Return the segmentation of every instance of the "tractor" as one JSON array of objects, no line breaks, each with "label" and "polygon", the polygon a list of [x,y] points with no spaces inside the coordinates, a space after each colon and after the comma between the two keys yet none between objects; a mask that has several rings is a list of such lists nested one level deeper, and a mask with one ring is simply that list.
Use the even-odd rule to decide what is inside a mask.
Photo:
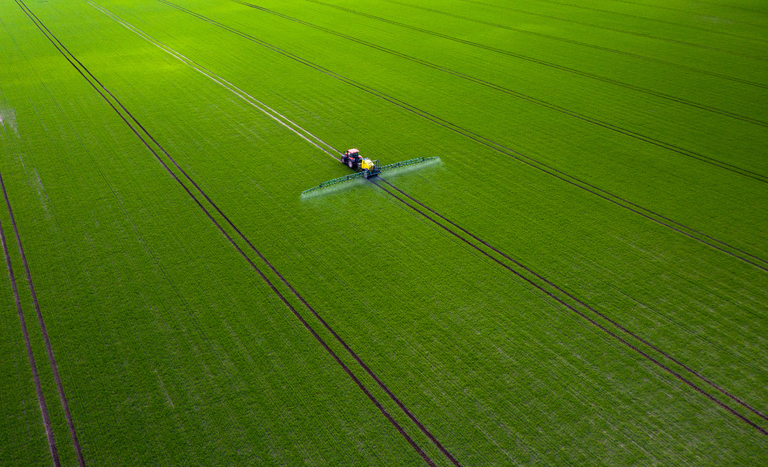
[{"label": "tractor", "polygon": [[366,179],[378,175],[381,171],[380,161],[362,157],[359,153],[359,150],[354,148],[348,150],[342,155],[341,162],[350,168],[363,173],[363,175]]}]

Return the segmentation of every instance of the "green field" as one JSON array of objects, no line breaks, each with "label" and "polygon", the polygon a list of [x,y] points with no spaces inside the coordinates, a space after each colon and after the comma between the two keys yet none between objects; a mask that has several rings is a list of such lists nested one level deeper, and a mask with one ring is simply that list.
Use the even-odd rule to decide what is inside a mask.
[{"label": "green field", "polygon": [[[759,0],[246,0],[11,0],[0,3],[0,170],[5,194],[0,210],[6,265],[0,284],[0,465],[439,465],[768,465],[768,5]],[[351,171],[333,158],[352,146],[385,165],[422,156],[440,160],[301,196],[302,191]]]}]

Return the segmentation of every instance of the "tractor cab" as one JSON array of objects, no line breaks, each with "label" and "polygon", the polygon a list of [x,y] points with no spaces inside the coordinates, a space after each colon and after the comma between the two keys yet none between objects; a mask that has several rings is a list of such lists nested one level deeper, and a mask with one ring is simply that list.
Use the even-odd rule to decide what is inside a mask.
[{"label": "tractor cab", "polygon": [[358,149],[353,148],[348,150],[343,154],[341,162],[344,164],[348,165],[349,168],[357,168],[357,165],[359,165],[361,158],[360,154]]}]

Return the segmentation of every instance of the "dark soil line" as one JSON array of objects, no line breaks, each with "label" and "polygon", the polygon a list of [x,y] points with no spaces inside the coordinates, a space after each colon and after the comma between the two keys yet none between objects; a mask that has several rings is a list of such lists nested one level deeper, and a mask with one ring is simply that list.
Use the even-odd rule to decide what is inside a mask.
[{"label": "dark soil line", "polygon": [[386,184],[422,207],[460,230],[493,251],[520,267],[524,269],[559,292],[607,321],[626,334],[649,347],[672,362],[683,368],[694,376],[728,397],[765,420],[768,421],[768,417],[691,368],[636,334],[577,298],[552,282],[478,237],[474,234],[414,198],[385,180],[381,179]]},{"label": "dark soil line", "polygon": [[231,0],[234,2],[316,29],[391,55],[443,72],[528,102],[606,129],[656,146],[681,155],[686,156],[764,183],[768,183],[768,176],[745,169],[732,164],[679,147],[633,131],[585,115],[571,110],[478,78],[405,54],[341,33],[261,7],[241,1]]},{"label": "dark soil line", "polygon": [[[374,181],[373,183],[394,198],[425,218],[514,274],[583,318],[636,352],[663,370],[672,375],[739,418],[763,434],[768,436],[768,431],[756,424],[746,417],[697,386],[692,382],[632,344],[586,315],[564,300],[511,267],[423,212]],[[570,294],[515,260],[502,253],[498,250],[414,199],[416,203],[450,223],[495,252],[527,271],[568,297],[612,324],[620,330],[653,349],[725,395],[762,418],[768,420],[766,416],[707,379],[617,323],[574,297]],[[396,187],[380,177],[380,180],[398,191]]]},{"label": "dark soil line", "polygon": [[[609,14],[648,21],[672,26],[702,31],[712,34],[723,35],[732,37],[766,44],[765,40],[753,37],[740,35],[724,31],[719,31],[698,26],[682,24],[669,21],[614,11],[606,10],[569,3],[561,2],[550,0],[536,0],[543,3],[547,3],[574,8]],[[669,7],[669,10],[675,11],[679,11],[690,14],[691,10],[675,10]],[[739,22],[742,24],[758,27],[763,27],[757,25]]]},{"label": "dark soil line", "polygon": [[[768,127],[768,123],[756,119],[685,99],[620,81],[546,61],[498,48],[466,40],[429,30],[350,9],[316,0],[304,0],[309,2],[325,6],[407,29],[500,54],[536,64],[620,87],[643,94],[649,95],[730,118],[761,126]],[[231,1],[248,6],[252,5],[236,0]]]},{"label": "dark soil line", "polygon": [[[656,223],[671,229],[765,271],[768,272],[768,268],[745,258],[749,257],[768,266],[768,260],[760,258],[670,219],[612,193],[597,187],[557,169],[475,133],[375,89],[325,68],[250,35],[165,0],[157,0],[165,4],[257,44],[333,78],[363,91],[460,135],[536,169],[608,201],[620,207],[640,215]],[[696,234],[709,238],[720,247],[699,238]],[[680,229],[670,226],[667,222],[676,225]],[[734,253],[735,250],[745,256]]]},{"label": "dark soil line", "polygon": [[[17,241],[17,245],[21,256],[31,294],[44,340],[48,357],[54,376],[61,404],[64,411],[70,433],[78,459],[78,463],[81,467],[85,467],[85,462],[75,427],[72,418],[64,388],[55,359],[47,330],[37,297],[30,271],[16,223],[13,215],[11,205],[3,183],[2,188]],[[22,0],[16,0],[16,2],[22,10],[46,37],[51,40],[41,27],[42,23],[31,11]]]},{"label": "dark soil line", "polygon": [[652,39],[660,41],[678,44],[686,46],[714,51],[759,61],[768,61],[765,57],[760,57],[708,46],[700,44],[667,38],[654,35],[595,25],[590,23],[567,19],[555,16],[547,15],[514,8],[486,3],[474,0],[459,0],[465,2],[483,5],[529,15],[566,22],[603,30]]},{"label": "dark soil line", "polygon": [[[13,290],[14,297],[27,352],[28,358],[33,376],[38,401],[42,416],[48,444],[54,466],[59,467],[61,465],[53,431],[50,420],[46,402],[42,390],[39,376],[28,333],[18,293],[16,281],[7,247],[6,238],[1,223],[0,225],[0,239],[2,243],[8,271]],[[4,183],[0,174],[0,184],[2,184],[5,195]]]},{"label": "dark soil line", "polygon": [[44,340],[47,354],[52,370],[58,391],[60,401],[62,405],[78,459],[79,465],[84,466],[85,464],[81,448],[74,425],[66,396],[56,361],[53,352],[46,326],[41,311],[28,264],[24,251],[19,233],[12,211],[11,205],[1,176],[0,181],[13,228],[24,267],[28,284],[33,301]]},{"label": "dark soil line", "polygon": [[3,183],[2,188],[17,241],[17,243],[24,267],[30,291],[33,301],[44,340],[47,354],[51,366],[61,402],[78,459],[79,465],[84,466],[85,462],[72,418],[67,399],[54,355],[45,323],[40,307],[23,247],[4,184]]},{"label": "dark soil line", "polygon": [[[185,176],[216,209],[260,257],[268,264],[273,271],[278,272],[251,244],[234,225],[183,170],[123,105],[87,69],[49,30],[45,28],[61,47],[61,48],[43,32],[59,51],[77,70],[123,120],[161,164],[182,187],[228,240],[246,260],[310,332],[343,368],[353,380],[424,460],[429,466],[435,466],[434,462],[427,455],[392,417],[386,410],[316,332],[304,319],[276,288],[273,284],[243,251],[187,187],[165,163],[146,140],[137,131],[126,118],[104,94],[84,74],[61,49],[62,48],[105,90],[143,131],[168,157]],[[307,302],[278,274],[281,278],[301,300],[304,304],[308,306]],[[339,339],[338,335],[321,319],[324,325]],[[346,343],[342,342],[345,347],[350,351]],[[387,389],[388,394],[393,394]],[[355,355],[356,359],[360,358]],[[381,381],[376,378],[377,382]]]},{"label": "dark soil line", "polygon": [[455,14],[433,9],[392,0],[382,0],[387,2],[421,10],[435,13],[463,20],[493,27],[512,31],[544,38],[611,53],[639,59],[700,74],[740,83],[741,84],[768,89],[768,84],[754,82],[736,77],[725,75],[659,59],[611,48],[542,33],[475,19],[465,16]]}]

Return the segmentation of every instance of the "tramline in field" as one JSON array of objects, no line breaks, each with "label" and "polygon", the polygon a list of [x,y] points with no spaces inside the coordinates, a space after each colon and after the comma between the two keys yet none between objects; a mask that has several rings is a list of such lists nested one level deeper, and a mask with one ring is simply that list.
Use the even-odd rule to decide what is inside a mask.
[{"label": "tramline in field", "polygon": [[379,161],[364,157],[360,154],[358,149],[354,148],[346,150],[339,161],[357,172],[330,180],[302,192],[303,195],[328,187],[349,181],[362,178],[369,179],[377,176],[382,172],[408,166],[439,160],[439,157],[420,157],[382,166],[380,165]]}]

